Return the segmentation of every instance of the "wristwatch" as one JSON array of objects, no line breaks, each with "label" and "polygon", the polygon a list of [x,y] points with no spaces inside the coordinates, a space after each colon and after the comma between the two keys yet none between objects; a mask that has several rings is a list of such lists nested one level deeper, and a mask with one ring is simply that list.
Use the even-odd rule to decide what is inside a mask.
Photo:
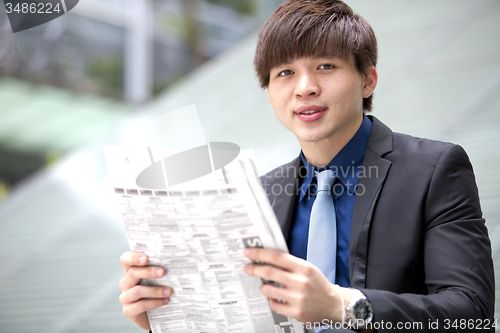
[{"label": "wristwatch", "polygon": [[373,318],[373,310],[371,305],[364,294],[360,291],[356,289],[352,289],[352,295],[349,303],[346,308],[346,315],[348,322],[349,327],[357,331],[361,331],[367,329],[368,324],[372,322]]}]

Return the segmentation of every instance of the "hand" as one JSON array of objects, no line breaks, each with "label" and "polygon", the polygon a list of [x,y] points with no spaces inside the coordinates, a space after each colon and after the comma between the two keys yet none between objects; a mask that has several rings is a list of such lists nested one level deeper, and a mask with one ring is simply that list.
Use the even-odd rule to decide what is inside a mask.
[{"label": "hand", "polygon": [[341,322],[343,310],[340,292],[344,297],[344,304],[347,305],[352,294],[348,288],[338,288],[331,284],[318,268],[310,263],[286,253],[275,250],[256,248],[247,248],[244,255],[252,260],[268,263],[272,265],[247,264],[244,268],[244,272],[250,275],[274,281],[281,284],[283,288],[275,287],[271,285],[262,285],[261,290],[264,295],[269,298],[271,309],[274,311],[302,322],[320,322],[324,319],[335,322]]},{"label": "hand", "polygon": [[155,266],[145,266],[148,262],[148,257],[144,254],[133,252],[125,252],[120,256],[120,261],[125,271],[125,276],[120,281],[119,285],[121,292],[119,299],[123,306],[123,311],[124,315],[140,328],[147,330],[151,330],[146,311],[168,304],[172,293],[172,289],[168,287],[151,287],[138,285],[141,279],[146,278],[160,278],[164,276],[165,272],[164,268]]}]

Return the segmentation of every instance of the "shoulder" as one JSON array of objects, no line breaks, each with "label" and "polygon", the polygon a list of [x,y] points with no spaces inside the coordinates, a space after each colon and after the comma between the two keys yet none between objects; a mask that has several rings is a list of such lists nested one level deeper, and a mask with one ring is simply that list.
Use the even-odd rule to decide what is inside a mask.
[{"label": "shoulder", "polygon": [[[382,202],[394,209],[394,202],[403,203],[406,210],[413,206],[415,214],[422,214],[427,228],[451,221],[463,220],[464,216],[483,223],[477,187],[472,166],[464,149],[459,145],[447,142],[416,137],[391,131],[386,127],[384,134],[385,142],[380,135],[378,141],[386,143],[384,155],[378,154],[380,158],[390,162],[389,170],[384,181]],[[376,154],[381,144],[374,142],[372,151]]]},{"label": "shoulder", "polygon": [[428,167],[433,169],[442,165],[450,164],[455,165],[459,164],[468,168],[471,168],[469,159],[464,149],[459,145],[453,143],[416,137],[399,133],[393,133],[393,150],[384,157],[394,163],[403,163],[406,165],[413,165],[416,167]]},{"label": "shoulder", "polygon": [[463,148],[457,144],[424,138],[416,137],[401,133],[393,132],[384,124],[374,117],[371,117],[373,123],[372,132],[367,146],[367,150],[371,150],[376,154],[392,162],[394,166],[402,165],[410,169],[419,168],[433,168],[440,163],[450,161],[454,163],[458,162],[470,165],[469,159]]}]

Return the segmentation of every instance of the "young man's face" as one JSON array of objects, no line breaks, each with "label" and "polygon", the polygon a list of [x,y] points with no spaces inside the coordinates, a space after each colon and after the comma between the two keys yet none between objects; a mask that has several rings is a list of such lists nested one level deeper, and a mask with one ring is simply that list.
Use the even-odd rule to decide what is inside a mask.
[{"label": "young man's face", "polygon": [[363,98],[370,96],[376,86],[377,74],[374,68],[370,69],[368,75],[361,75],[355,67],[353,56],[346,60],[335,58],[299,58],[288,64],[277,66],[271,70],[268,88],[268,97],[280,122],[288,129],[295,134],[301,146],[305,143],[328,142],[345,139],[346,135],[352,137],[361,124],[363,111]]}]

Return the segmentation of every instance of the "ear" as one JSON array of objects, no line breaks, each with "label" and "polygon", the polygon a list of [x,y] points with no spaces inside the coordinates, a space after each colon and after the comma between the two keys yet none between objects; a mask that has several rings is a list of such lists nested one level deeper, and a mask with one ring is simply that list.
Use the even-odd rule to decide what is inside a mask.
[{"label": "ear", "polygon": [[374,66],[371,66],[368,70],[367,74],[364,76],[363,97],[364,98],[366,98],[370,96],[376,88],[378,80],[378,75],[377,71]]}]

